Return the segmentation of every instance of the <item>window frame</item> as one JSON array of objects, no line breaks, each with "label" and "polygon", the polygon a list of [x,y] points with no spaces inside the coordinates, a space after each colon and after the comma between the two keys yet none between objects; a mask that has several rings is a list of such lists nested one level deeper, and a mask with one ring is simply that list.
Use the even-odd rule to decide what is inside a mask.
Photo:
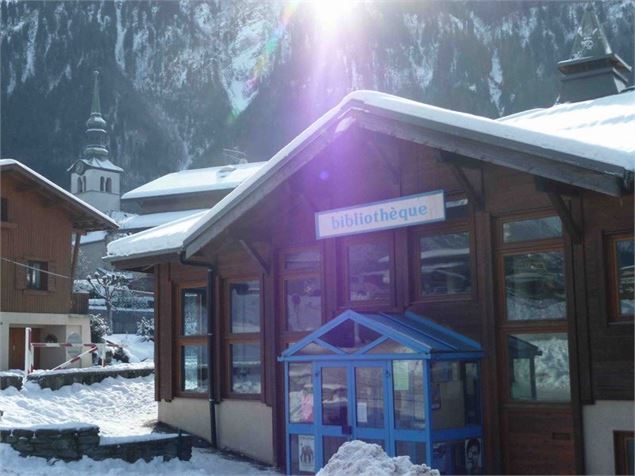
[{"label": "window frame", "polygon": [[[279,323],[281,348],[286,349],[288,344],[296,342],[310,333],[314,331],[293,331],[288,329],[287,324],[287,314],[286,297],[287,281],[295,279],[310,278],[318,277],[321,288],[321,313],[320,322],[318,328],[325,323],[325,297],[324,248],[323,243],[316,243],[307,245],[299,245],[285,248],[278,250],[277,255],[278,268],[277,279],[279,289],[278,293],[279,299],[279,313],[280,319]],[[295,270],[285,270],[285,258],[287,255],[308,250],[314,250],[318,252],[320,256],[320,260],[317,269],[312,269],[308,268]]]},{"label": "window frame", "polygon": [[[342,291],[342,295],[338,295],[339,310],[351,309],[362,310],[395,310],[397,306],[397,283],[395,243],[396,242],[394,230],[387,231],[360,234],[338,238],[338,252],[341,272],[337,274],[345,281],[337,288]],[[362,244],[372,244],[374,243],[383,243],[388,245],[390,260],[390,299],[383,301],[352,301],[350,298],[350,281],[349,258],[349,250],[351,246]]]},{"label": "window frame", "polygon": [[[47,272],[49,271],[49,263],[44,260],[28,259],[27,261],[26,278],[25,289],[29,291],[49,291],[49,276]],[[39,278],[40,286],[32,286],[30,282],[30,275],[35,273],[39,274]],[[37,270],[33,268],[35,264],[41,265]]]},{"label": "window frame", "polygon": [[[264,311],[264,304],[263,282],[262,275],[258,274],[248,274],[229,278],[223,280],[223,301],[222,305],[223,313],[222,321],[223,335],[224,384],[223,393],[224,398],[239,400],[254,400],[258,401],[262,400],[265,392],[264,385],[265,381],[264,348],[262,340],[264,321],[263,317]],[[248,281],[258,281],[260,286],[259,306],[260,312],[259,321],[259,331],[247,333],[232,333],[231,328],[232,325],[230,288],[232,284],[247,282]],[[232,359],[231,346],[234,344],[256,344],[259,346],[260,362],[260,393],[238,393],[233,391],[232,380]]]},{"label": "window frame", "polygon": [[[183,308],[184,302],[183,297],[186,290],[195,289],[197,290],[202,289],[205,300],[206,306],[209,305],[207,293],[207,283],[204,281],[194,281],[176,285],[176,314],[177,318],[174,320],[175,366],[174,393],[176,397],[193,398],[208,398],[210,382],[210,378],[212,373],[208,367],[208,391],[202,392],[197,392],[182,390],[181,385],[183,373],[182,349],[186,346],[202,345],[207,346],[207,334],[189,335],[184,335],[183,331],[184,317]],[[208,356],[210,366],[214,366],[213,356]]]},{"label": "window frame", "polygon": [[620,310],[619,287],[619,275],[617,265],[617,255],[616,248],[617,242],[630,239],[635,241],[635,235],[631,232],[610,233],[604,237],[605,245],[606,275],[605,281],[607,288],[606,294],[608,303],[607,323],[610,325],[616,325],[633,324],[635,321],[635,314],[621,314]]},{"label": "window frame", "polygon": [[635,432],[623,430],[613,430],[614,456],[614,474],[619,475],[625,475],[632,474],[628,472],[628,461],[627,440],[635,438]]}]

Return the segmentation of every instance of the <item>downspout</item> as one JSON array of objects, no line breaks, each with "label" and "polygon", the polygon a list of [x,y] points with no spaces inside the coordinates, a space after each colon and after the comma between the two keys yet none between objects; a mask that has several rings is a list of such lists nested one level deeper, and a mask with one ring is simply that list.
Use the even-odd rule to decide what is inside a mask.
[{"label": "downspout", "polygon": [[217,448],[216,416],[215,407],[216,402],[215,397],[215,389],[214,385],[215,379],[213,361],[213,352],[214,348],[213,341],[214,317],[214,271],[213,264],[197,261],[190,261],[185,258],[184,251],[179,254],[180,263],[184,265],[203,267],[207,268],[207,327],[208,379],[208,396],[210,416],[210,443],[213,448]]}]

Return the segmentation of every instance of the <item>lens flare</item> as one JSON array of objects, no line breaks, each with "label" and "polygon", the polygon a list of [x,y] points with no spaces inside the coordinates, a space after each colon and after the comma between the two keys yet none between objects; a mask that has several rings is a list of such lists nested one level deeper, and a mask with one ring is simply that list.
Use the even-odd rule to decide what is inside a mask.
[{"label": "lens flare", "polygon": [[317,24],[325,31],[334,31],[350,13],[354,2],[351,0],[312,0],[309,2],[312,9],[312,13]]}]

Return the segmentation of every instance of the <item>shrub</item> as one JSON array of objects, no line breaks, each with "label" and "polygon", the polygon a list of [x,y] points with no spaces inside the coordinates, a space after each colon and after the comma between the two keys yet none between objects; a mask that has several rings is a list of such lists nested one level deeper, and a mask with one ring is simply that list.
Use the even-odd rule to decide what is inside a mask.
[{"label": "shrub", "polygon": [[137,335],[143,337],[147,341],[154,341],[154,319],[144,316],[138,321],[137,326]]}]

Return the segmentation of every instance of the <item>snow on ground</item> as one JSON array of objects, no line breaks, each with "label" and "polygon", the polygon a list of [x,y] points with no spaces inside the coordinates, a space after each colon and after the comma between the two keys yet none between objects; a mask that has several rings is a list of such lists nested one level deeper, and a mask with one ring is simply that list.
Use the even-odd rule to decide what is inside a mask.
[{"label": "snow on ground", "polygon": [[29,381],[21,391],[11,387],[0,391],[0,408],[4,413],[0,421],[0,427],[19,427],[47,424],[87,423],[98,425],[103,436],[120,436],[149,434],[157,417],[157,404],[154,400],[154,375],[132,379],[108,377],[101,382],[90,385],[75,384],[63,387],[58,390],[42,389],[36,384]]},{"label": "snow on ground", "polygon": [[86,457],[79,461],[66,463],[62,461],[57,461],[49,463],[43,458],[31,457],[23,458],[7,444],[0,444],[0,475],[58,476],[65,476],[69,474],[89,474],[113,476],[124,475],[128,476],[149,474],[156,475],[172,475],[187,476],[210,475],[214,476],[225,475],[266,476],[280,474],[272,470],[260,468],[247,462],[239,461],[225,456],[220,453],[200,448],[193,448],[191,461],[181,461],[177,459],[165,462],[159,457],[147,463],[142,460],[132,463],[128,463],[122,460],[113,459],[101,461],[95,461]]},{"label": "snow on ground", "polygon": [[343,444],[331,458],[325,467],[318,472],[316,476],[346,476],[350,475],[363,476],[439,476],[439,471],[431,469],[425,465],[413,465],[408,456],[389,457],[379,445],[367,443],[357,440]]},{"label": "snow on ground", "polygon": [[154,341],[145,340],[143,337],[133,334],[113,334],[111,335],[105,336],[105,340],[120,345],[124,347],[124,351],[128,356],[131,363],[150,361],[154,361]]}]

